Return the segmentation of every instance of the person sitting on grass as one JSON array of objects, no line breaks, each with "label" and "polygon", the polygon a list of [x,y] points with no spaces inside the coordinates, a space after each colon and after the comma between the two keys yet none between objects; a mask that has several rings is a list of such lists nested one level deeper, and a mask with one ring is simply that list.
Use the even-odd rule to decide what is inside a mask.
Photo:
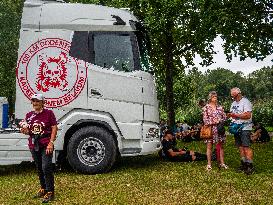
[{"label": "person sitting on grass", "polygon": [[180,149],[176,147],[176,140],[171,130],[166,130],[163,137],[162,144],[162,149],[159,153],[160,156],[165,159],[171,161],[176,161],[187,162],[196,161],[207,160],[207,158],[205,154],[198,153],[191,150],[184,149]]},{"label": "person sitting on grass", "polygon": [[251,134],[251,141],[252,143],[257,142],[268,142],[270,141],[270,137],[268,132],[267,131],[263,126],[261,123],[257,122],[255,122],[254,125],[254,133]]}]

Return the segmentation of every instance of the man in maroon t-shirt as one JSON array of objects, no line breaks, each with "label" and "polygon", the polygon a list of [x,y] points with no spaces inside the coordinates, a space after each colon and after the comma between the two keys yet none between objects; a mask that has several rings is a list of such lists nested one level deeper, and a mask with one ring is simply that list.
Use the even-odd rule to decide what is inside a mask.
[{"label": "man in maroon t-shirt", "polygon": [[41,187],[36,196],[36,198],[43,198],[43,203],[46,203],[54,199],[54,185],[53,166],[52,161],[54,146],[54,142],[56,138],[57,132],[57,122],[54,113],[50,110],[44,108],[44,98],[42,94],[34,94],[31,99],[31,102],[34,110],[26,114],[25,118],[20,124],[21,128],[21,132],[30,136],[28,140],[29,140],[29,147],[36,165],[38,172]]}]

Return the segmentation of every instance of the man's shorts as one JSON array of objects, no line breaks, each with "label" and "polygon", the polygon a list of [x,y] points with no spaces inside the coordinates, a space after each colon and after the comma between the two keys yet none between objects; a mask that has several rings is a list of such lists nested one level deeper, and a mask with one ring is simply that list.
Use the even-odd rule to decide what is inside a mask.
[{"label": "man's shorts", "polygon": [[242,130],[239,134],[235,135],[234,134],[235,141],[235,145],[239,147],[240,146],[246,147],[250,147],[251,142],[250,138],[251,134],[251,131],[249,130]]}]

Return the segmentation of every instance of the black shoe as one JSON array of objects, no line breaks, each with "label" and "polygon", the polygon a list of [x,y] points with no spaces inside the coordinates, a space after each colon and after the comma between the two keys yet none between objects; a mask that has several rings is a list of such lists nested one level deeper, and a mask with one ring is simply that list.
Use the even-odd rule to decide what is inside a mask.
[{"label": "black shoe", "polygon": [[54,200],[54,192],[47,192],[44,196],[42,202],[43,203],[47,203]]},{"label": "black shoe", "polygon": [[251,163],[246,163],[246,167],[245,171],[244,171],[246,175],[250,175],[254,173],[255,170],[253,164]]},{"label": "black shoe", "polygon": [[244,172],[245,171],[247,167],[246,166],[246,162],[245,162],[241,160],[241,165],[237,168],[237,172]]},{"label": "black shoe", "polygon": [[41,188],[40,188],[38,192],[37,191],[36,195],[33,196],[33,198],[43,198],[46,193],[45,189]]}]

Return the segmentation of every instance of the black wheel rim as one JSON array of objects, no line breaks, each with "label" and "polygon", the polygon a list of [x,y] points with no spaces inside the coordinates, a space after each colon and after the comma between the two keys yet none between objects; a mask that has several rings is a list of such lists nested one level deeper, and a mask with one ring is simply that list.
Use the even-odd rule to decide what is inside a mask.
[{"label": "black wheel rim", "polygon": [[80,161],[84,164],[90,166],[94,166],[98,164],[104,159],[105,155],[105,147],[103,143],[99,139],[91,137],[89,137],[81,141],[77,149],[77,154]]}]

